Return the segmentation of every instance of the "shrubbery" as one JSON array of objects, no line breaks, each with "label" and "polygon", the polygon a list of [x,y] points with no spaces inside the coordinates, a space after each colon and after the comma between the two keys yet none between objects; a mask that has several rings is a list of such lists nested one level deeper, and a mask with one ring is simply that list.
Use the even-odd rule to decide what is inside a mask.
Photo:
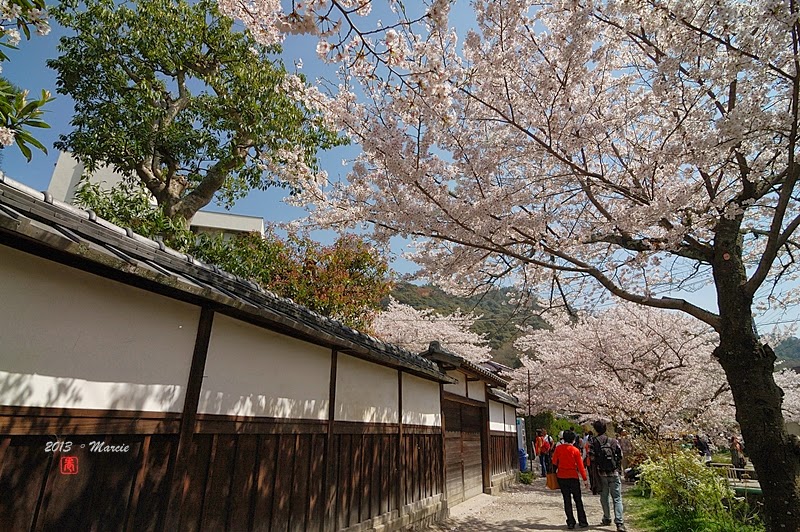
[{"label": "shrubbery", "polygon": [[528,485],[532,483],[533,479],[533,473],[529,471],[519,471],[518,474],[519,481],[523,484],[524,484]]},{"label": "shrubbery", "polygon": [[639,485],[643,494],[655,498],[659,504],[653,515],[647,516],[651,521],[659,523],[659,531],[667,532],[671,531],[738,532],[754,532],[763,530],[758,517],[753,514],[745,502],[737,499],[725,480],[717,470],[705,466],[692,451],[681,450],[655,459],[649,459],[642,464]]}]

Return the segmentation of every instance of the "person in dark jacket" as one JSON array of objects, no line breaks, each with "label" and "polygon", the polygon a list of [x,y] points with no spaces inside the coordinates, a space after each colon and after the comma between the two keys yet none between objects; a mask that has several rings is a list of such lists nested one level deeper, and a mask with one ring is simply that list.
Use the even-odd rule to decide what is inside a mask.
[{"label": "person in dark jacket", "polygon": [[552,464],[557,467],[557,474],[559,485],[563,498],[568,529],[574,529],[576,524],[571,501],[574,500],[578,516],[578,528],[587,528],[588,524],[582,499],[579,477],[583,479],[585,485],[588,489],[588,476],[579,450],[573,444],[575,440],[575,434],[571,431],[564,431],[563,436],[564,443],[556,447],[552,457]]}]

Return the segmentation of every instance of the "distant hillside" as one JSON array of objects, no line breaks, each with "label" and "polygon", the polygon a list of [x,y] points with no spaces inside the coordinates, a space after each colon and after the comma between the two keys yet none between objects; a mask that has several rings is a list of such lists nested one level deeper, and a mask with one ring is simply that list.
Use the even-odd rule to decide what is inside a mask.
[{"label": "distant hillside", "polygon": [[776,366],[780,368],[800,366],[800,339],[793,337],[789,337],[773,348],[778,359]]},{"label": "distant hillside", "polygon": [[537,309],[531,307],[521,308],[508,302],[510,289],[492,289],[487,294],[464,298],[451,295],[433,286],[420,286],[407,283],[398,283],[391,295],[399,302],[413,307],[418,310],[429,308],[440,314],[450,314],[459,309],[465,313],[471,313],[482,317],[475,322],[472,330],[479,334],[486,334],[492,351],[492,356],[495,361],[514,367],[519,365],[517,354],[512,343],[521,335],[517,325],[528,325],[538,328],[542,327],[544,323],[535,313]]}]

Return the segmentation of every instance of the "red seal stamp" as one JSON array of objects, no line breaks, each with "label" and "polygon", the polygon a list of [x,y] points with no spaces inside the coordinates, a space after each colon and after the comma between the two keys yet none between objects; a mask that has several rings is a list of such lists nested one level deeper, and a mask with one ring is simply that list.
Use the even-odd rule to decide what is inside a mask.
[{"label": "red seal stamp", "polygon": [[63,475],[73,475],[78,474],[78,457],[74,456],[62,456],[60,459],[60,473]]}]

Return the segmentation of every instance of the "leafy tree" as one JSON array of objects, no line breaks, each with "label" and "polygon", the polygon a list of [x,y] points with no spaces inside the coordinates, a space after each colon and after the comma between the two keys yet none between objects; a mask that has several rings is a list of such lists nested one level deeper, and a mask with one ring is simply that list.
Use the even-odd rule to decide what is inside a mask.
[{"label": "leafy tree", "polygon": [[296,191],[317,179],[316,151],[342,142],[313,109],[299,102],[295,94],[304,89],[304,79],[287,74],[283,65],[273,57],[279,48],[259,46],[247,32],[234,32],[232,20],[220,14],[213,0],[191,3],[181,0],[148,0],[122,3],[111,0],[64,1],[54,12],[54,18],[77,34],[60,38],[60,56],[47,64],[57,71],[58,91],[75,99],[74,130],[55,143],[59,149],[69,150],[92,171],[100,164],[112,164],[120,173],[143,183],[169,218],[188,220],[215,197],[228,206],[252,189],[280,186]]},{"label": "leafy tree", "polygon": [[200,259],[217,265],[229,272],[249,278],[280,296],[288,298],[320,314],[334,318],[358,330],[370,332],[373,319],[380,308],[380,301],[387,296],[391,288],[388,263],[358,237],[344,235],[331,245],[325,246],[306,238],[291,236],[284,242],[274,236],[251,233],[226,241],[220,238],[199,240],[192,252]]},{"label": "leafy tree", "polygon": [[[448,25],[448,0],[432,0],[420,24],[408,19],[382,22],[382,29],[359,30],[354,13],[368,13],[370,5],[336,0],[292,4],[292,12],[280,17],[280,2],[261,0],[246,4],[225,0],[221,4],[247,21],[272,26],[258,35],[271,40],[286,23],[286,31],[311,31],[320,36],[319,51],[328,58],[342,60],[366,97],[343,113],[344,97],[331,101],[331,113],[357,138],[365,151],[345,186],[308,191],[306,199],[331,208],[317,209],[322,225],[373,221],[377,236],[414,235],[424,241],[417,258],[434,281],[454,289],[469,288],[490,279],[511,279],[579,306],[617,297],[643,306],[682,311],[712,328],[720,340],[713,354],[724,370],[736,405],[736,415],[763,488],[766,526],[768,531],[800,530],[800,439],[787,433],[782,412],[783,393],[774,378],[775,354],[752,327],[759,309],[796,305],[798,292],[791,288],[799,273],[796,235],[800,222],[797,151],[800,134],[800,20],[794,0],[670,0],[515,2],[472,0],[477,23],[460,35]],[[716,304],[701,305],[680,294],[710,284],[716,292]],[[342,23],[341,33],[323,31]]]},{"label": "leafy tree", "polygon": [[353,236],[343,235],[334,244],[325,246],[306,238],[291,236],[284,241],[272,233],[264,235],[252,233],[226,238],[220,235],[195,234],[188,230],[183,222],[169,217],[152,203],[151,195],[140,184],[123,182],[109,190],[103,190],[99,185],[85,181],[76,193],[76,203],[81,207],[92,210],[99,216],[122,227],[127,227],[144,236],[162,240],[171,247],[190,254],[207,263],[216,265],[230,273],[249,279],[280,296],[288,298],[323,315],[337,319],[358,330],[369,332],[374,316],[380,309],[381,302],[391,291],[391,273],[386,260],[362,240]]},{"label": "leafy tree", "polygon": [[[40,98],[28,100],[28,91],[18,88],[4,78],[0,78],[0,149],[15,143],[29,162],[32,157],[31,146],[47,153],[45,146],[32,135],[29,128],[49,128],[48,124],[42,120],[43,106],[52,100],[48,91],[42,91]],[[3,49],[16,49],[23,34],[27,40],[31,38],[31,30],[34,26],[38,35],[47,35],[50,30],[46,17],[45,4],[44,0],[7,0],[0,11],[0,64],[10,59]]]}]

